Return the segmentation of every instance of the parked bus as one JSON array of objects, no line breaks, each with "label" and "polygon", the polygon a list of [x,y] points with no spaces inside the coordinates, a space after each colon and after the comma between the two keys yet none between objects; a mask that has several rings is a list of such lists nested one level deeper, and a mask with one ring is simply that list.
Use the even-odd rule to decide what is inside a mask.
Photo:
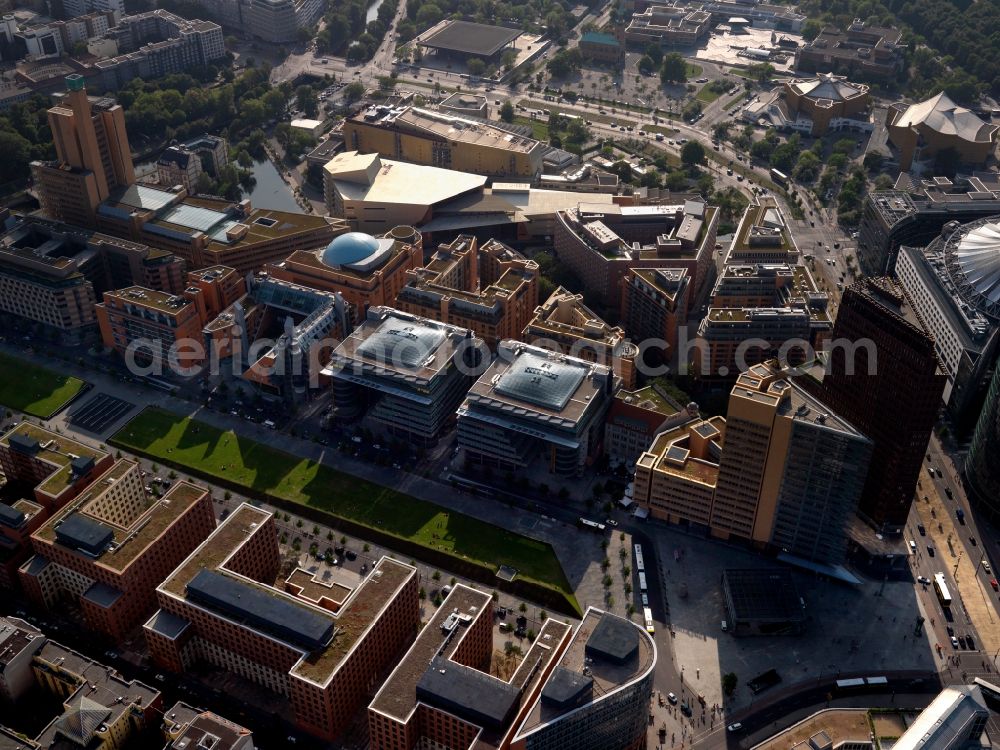
[{"label": "parked bus", "polygon": [[643,610],[646,631],[651,634],[654,634],[655,628],[653,620],[651,611],[649,607],[644,607]]},{"label": "parked bus", "polygon": [[645,574],[641,572],[638,574],[640,591],[645,593],[647,590],[647,584]]},{"label": "parked bus", "polygon": [[874,676],[865,678],[866,685],[888,685],[888,679],[883,676]]},{"label": "parked bus", "polygon": [[582,517],[578,520],[583,526],[592,530],[596,532],[603,532],[606,528],[605,524],[589,520]]},{"label": "parked bus", "polygon": [[634,544],[634,562],[636,571],[642,573],[645,569],[641,544]]},{"label": "parked bus", "polygon": [[952,603],[952,598],[949,590],[947,586],[943,572],[939,572],[934,575],[934,585],[935,591],[942,606],[946,608],[950,607]]},{"label": "parked bus", "polygon": [[865,678],[855,678],[853,679],[841,679],[836,681],[836,687],[843,690],[848,689],[854,689],[862,687],[865,685]]}]

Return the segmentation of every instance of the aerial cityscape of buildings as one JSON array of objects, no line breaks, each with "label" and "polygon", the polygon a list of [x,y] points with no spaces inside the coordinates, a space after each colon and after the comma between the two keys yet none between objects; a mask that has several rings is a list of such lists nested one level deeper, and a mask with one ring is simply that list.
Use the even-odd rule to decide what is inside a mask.
[{"label": "aerial cityscape of buildings", "polygon": [[252,750],[263,747],[432,750],[983,750],[1000,744],[1000,557],[1000,108],[963,53],[915,31],[910,9],[870,13],[742,0],[631,0],[572,8],[332,3],[321,0],[198,0],[167,5],[116,0],[0,0],[0,140],[11,153],[0,234],[0,750]]}]

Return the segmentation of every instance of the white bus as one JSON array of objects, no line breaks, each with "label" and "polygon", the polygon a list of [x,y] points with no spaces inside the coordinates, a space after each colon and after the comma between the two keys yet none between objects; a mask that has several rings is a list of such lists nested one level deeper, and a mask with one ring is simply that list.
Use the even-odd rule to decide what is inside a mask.
[{"label": "white bus", "polygon": [[651,634],[655,633],[655,628],[650,608],[644,606],[643,610],[643,614],[645,622],[645,627],[647,632]]},{"label": "white bus", "polygon": [[635,568],[637,572],[644,572],[645,568],[641,544],[634,544],[634,556]]},{"label": "white bus", "polygon": [[589,520],[582,517],[579,520],[582,525],[596,532],[603,532],[606,528],[605,524]]},{"label": "white bus", "polygon": [[836,681],[836,685],[838,689],[850,689],[862,687],[865,685],[865,678],[855,678],[853,679],[841,679]]},{"label": "white bus", "polygon": [[949,608],[952,602],[952,598],[946,583],[944,574],[943,572],[939,572],[934,575],[934,588],[942,607]]},{"label": "white bus", "polygon": [[647,592],[647,584],[646,580],[645,573],[641,572],[638,574],[639,582],[639,587],[641,592]]}]

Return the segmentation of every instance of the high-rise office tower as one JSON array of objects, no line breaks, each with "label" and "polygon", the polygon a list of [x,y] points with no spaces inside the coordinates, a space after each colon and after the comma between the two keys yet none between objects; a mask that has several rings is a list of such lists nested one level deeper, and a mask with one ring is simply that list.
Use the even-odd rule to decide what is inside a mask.
[{"label": "high-rise office tower", "polygon": [[44,212],[53,218],[83,226],[93,226],[97,206],[116,188],[134,184],[135,176],[122,107],[110,99],[89,99],[82,75],[74,74],[66,77],[68,93],[64,101],[48,110],[48,118],[57,154],[56,162],[32,163],[32,172]]},{"label": "high-rise office tower", "polygon": [[964,471],[967,489],[971,500],[982,509],[994,523],[1000,521],[1000,366],[997,365],[986,400],[980,415],[965,464]]},{"label": "high-rise office tower", "polygon": [[833,332],[830,359],[818,396],[834,410],[874,442],[871,467],[858,509],[861,516],[877,530],[897,534],[905,525],[930,434],[938,415],[947,376],[935,350],[934,342],[902,287],[892,279],[883,277],[863,279],[845,290]]}]

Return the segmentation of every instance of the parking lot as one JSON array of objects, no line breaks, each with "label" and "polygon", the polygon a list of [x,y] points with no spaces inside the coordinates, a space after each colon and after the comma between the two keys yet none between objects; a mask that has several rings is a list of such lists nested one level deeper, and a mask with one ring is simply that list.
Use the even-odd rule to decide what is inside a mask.
[{"label": "parking lot", "polygon": [[101,393],[70,411],[68,418],[69,423],[75,428],[97,434],[101,434],[119,420],[136,408],[135,404],[107,394]]}]

